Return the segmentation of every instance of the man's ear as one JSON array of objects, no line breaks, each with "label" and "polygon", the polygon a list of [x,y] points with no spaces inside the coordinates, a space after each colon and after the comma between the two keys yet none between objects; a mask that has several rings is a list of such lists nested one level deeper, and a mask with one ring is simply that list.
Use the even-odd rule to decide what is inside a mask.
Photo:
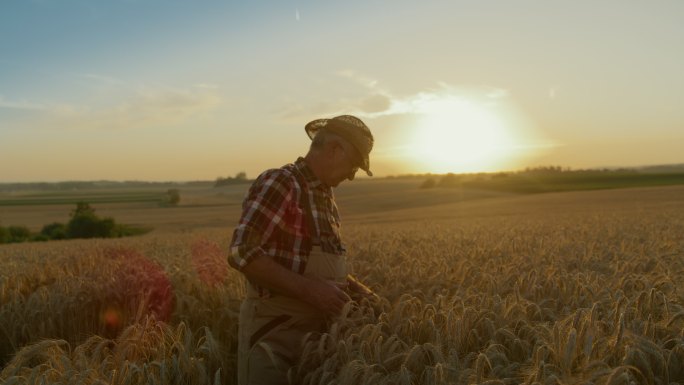
[{"label": "man's ear", "polygon": [[331,159],[335,156],[335,152],[337,148],[337,144],[334,140],[330,140],[325,143],[324,147],[326,156]]}]

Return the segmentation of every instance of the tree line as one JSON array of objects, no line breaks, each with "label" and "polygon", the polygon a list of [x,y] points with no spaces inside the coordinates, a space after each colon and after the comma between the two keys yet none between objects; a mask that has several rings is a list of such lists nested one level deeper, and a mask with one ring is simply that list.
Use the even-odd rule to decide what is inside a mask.
[{"label": "tree line", "polygon": [[32,233],[27,227],[21,226],[11,225],[7,227],[0,226],[0,243],[15,243],[35,241],[41,241],[86,238],[109,238],[120,237],[144,234],[152,229],[120,224],[116,223],[114,219],[109,217],[101,217],[95,214],[95,209],[86,202],[78,202],[76,207],[70,214],[70,220],[66,223],[55,222],[43,226],[40,232],[36,233]]},{"label": "tree line", "polygon": [[245,172],[239,172],[233,177],[218,177],[215,182],[214,187],[219,187],[229,185],[248,183],[250,182]]}]

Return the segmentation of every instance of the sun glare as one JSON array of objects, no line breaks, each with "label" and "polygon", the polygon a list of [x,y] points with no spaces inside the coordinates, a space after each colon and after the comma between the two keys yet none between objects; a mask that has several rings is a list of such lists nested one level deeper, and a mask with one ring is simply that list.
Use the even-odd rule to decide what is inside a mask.
[{"label": "sun glare", "polygon": [[434,173],[492,171],[505,167],[515,147],[514,127],[506,122],[505,117],[492,106],[478,101],[451,97],[434,100],[424,101],[421,109],[422,117],[417,123],[414,140],[412,142],[412,154],[425,171]]}]

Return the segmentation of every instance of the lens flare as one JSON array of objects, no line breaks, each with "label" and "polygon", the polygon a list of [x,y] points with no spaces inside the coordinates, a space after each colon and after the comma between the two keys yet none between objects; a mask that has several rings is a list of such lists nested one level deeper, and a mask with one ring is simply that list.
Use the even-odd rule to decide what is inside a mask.
[{"label": "lens flare", "polygon": [[211,287],[218,287],[222,285],[228,275],[229,269],[227,261],[227,255],[224,254],[218,244],[204,239],[199,239],[193,243],[191,248],[192,256],[191,262],[198,277],[202,282]]},{"label": "lens flare", "polygon": [[173,287],[168,276],[162,267],[135,249],[123,247],[107,248],[102,252],[106,257],[119,262],[120,266],[112,278],[109,296],[111,300],[103,310],[101,318],[103,324],[106,328],[118,330],[136,317],[153,316],[160,321],[169,321],[175,306],[175,297]]}]

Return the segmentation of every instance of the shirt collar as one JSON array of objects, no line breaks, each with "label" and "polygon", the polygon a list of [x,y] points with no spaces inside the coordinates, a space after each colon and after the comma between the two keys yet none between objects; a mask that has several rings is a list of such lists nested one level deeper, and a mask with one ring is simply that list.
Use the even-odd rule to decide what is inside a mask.
[{"label": "shirt collar", "polygon": [[331,188],[325,185],[313,172],[309,167],[303,157],[299,157],[295,162],[295,166],[303,176],[308,186],[312,189],[318,189],[326,191],[331,191]]}]

